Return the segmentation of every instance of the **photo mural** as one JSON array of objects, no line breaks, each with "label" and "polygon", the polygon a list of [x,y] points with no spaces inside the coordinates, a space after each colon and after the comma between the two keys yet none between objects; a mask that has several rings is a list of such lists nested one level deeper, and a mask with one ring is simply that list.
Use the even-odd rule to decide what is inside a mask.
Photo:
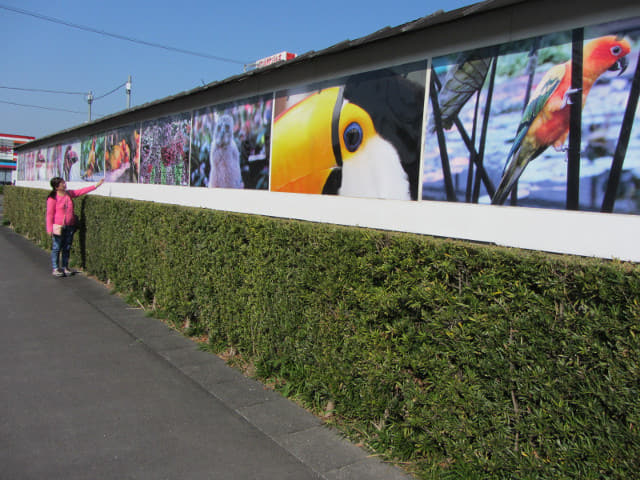
[{"label": "photo mural", "polygon": [[130,183],[138,183],[140,160],[139,154],[140,150],[140,136],[139,129],[134,126],[126,126],[110,132],[106,134],[104,159],[105,165],[105,181],[111,182]]},{"label": "photo mural", "polygon": [[306,87],[278,92],[276,96],[272,159],[271,191],[341,195],[357,197],[408,200],[417,199],[420,161],[420,146],[425,88],[426,61],[412,64],[350,76],[339,80]]},{"label": "photo mural", "polygon": [[48,148],[42,148],[35,151],[30,160],[30,164],[28,170],[30,179],[35,181],[40,180],[48,180],[47,175],[47,162]]},{"label": "photo mural", "polygon": [[82,181],[81,172],[80,154],[81,152],[81,144],[78,140],[78,142],[63,144],[61,149],[63,153],[62,164],[62,177],[67,181]]},{"label": "photo mural", "polygon": [[273,96],[268,95],[233,103],[203,108],[194,113],[191,159],[191,186],[214,188],[267,189],[269,176],[269,158]]},{"label": "photo mural", "polygon": [[63,146],[60,144],[47,148],[45,173],[44,177],[39,169],[38,178],[40,180],[48,180],[54,177],[62,177],[63,173]]},{"label": "photo mural", "polygon": [[104,177],[105,173],[104,161],[105,145],[105,139],[104,135],[95,135],[90,137],[86,137],[82,142],[81,147],[80,172],[81,180],[92,182],[98,181]]},{"label": "photo mural", "polygon": [[16,172],[16,180],[25,180],[26,176],[27,162],[26,158],[27,158],[28,153],[17,153]]},{"label": "photo mural", "polygon": [[36,150],[31,150],[26,152],[19,154],[17,162],[18,180],[27,180],[31,181],[35,180],[35,160]]},{"label": "photo mural", "polygon": [[59,174],[71,180],[141,183],[216,188],[259,189],[283,192],[400,200],[424,200],[640,214],[640,115],[637,106],[640,83],[640,19],[636,18],[572,30],[433,58],[428,72],[427,60],[371,71],[150,120],[66,144],[26,151],[19,159],[19,179],[44,182]]},{"label": "photo mural", "polygon": [[640,118],[637,112],[640,22],[635,19],[554,34],[433,59],[431,72],[430,115],[426,126],[422,194],[423,199],[549,208],[640,214]]},{"label": "photo mural", "polygon": [[140,164],[140,183],[147,184],[178,185],[189,186],[189,161],[191,126],[191,112],[144,122],[141,129]]}]

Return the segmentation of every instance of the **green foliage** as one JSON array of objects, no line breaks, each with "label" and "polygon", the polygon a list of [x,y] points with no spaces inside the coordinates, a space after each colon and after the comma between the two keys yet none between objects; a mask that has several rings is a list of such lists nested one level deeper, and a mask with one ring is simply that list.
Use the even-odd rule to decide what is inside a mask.
[{"label": "green foliage", "polygon": [[[74,251],[75,261],[137,302],[150,306],[190,334],[207,336],[212,350],[219,352],[231,347],[255,366],[256,375],[320,413],[332,404],[332,421],[376,451],[410,463],[419,478],[631,478],[638,474],[640,451],[640,266],[626,263],[548,255],[447,240],[102,197],[90,196],[75,200],[83,225]],[[17,231],[37,240],[43,239],[45,191],[8,186],[5,195],[5,214]]]},{"label": "green foliage", "polygon": [[16,231],[44,248],[49,248],[52,244],[45,230],[46,200],[49,190],[35,189],[30,189],[13,186],[6,186],[4,192],[4,218],[7,219]]},{"label": "green foliage", "polygon": [[[498,63],[497,72],[498,76],[503,76],[512,77],[528,73],[525,71],[530,58],[530,53],[526,51],[507,55],[501,56]],[[564,45],[558,46],[552,46],[540,49],[536,52],[538,56],[537,61],[538,68],[544,72],[553,66],[560,64],[570,59],[570,43],[569,46]]]}]

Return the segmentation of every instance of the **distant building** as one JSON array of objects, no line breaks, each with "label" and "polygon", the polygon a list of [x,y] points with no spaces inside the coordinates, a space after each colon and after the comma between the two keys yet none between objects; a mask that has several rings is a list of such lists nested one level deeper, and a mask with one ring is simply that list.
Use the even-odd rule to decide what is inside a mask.
[{"label": "distant building", "polygon": [[16,170],[16,155],[14,151],[15,147],[26,143],[35,139],[35,137],[0,133],[0,184],[10,184],[14,179],[14,173]]}]

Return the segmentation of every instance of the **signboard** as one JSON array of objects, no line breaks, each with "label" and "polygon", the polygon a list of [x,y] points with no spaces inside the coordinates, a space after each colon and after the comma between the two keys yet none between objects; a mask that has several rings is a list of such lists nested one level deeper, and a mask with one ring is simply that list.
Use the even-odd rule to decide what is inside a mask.
[{"label": "signboard", "polygon": [[14,148],[27,142],[34,139],[35,137],[5,134],[0,134],[0,168],[6,168],[15,169],[16,167],[15,162],[16,160],[14,156]]},{"label": "signboard", "polygon": [[263,58],[259,60],[255,63],[256,68],[266,67],[280,61],[284,61],[292,59],[296,57],[296,54],[284,51],[279,53]]}]

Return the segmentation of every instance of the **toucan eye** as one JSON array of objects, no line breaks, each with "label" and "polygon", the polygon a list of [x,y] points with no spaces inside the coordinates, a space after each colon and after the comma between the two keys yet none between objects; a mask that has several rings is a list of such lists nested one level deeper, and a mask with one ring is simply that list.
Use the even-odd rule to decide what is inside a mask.
[{"label": "toucan eye", "polygon": [[622,53],[622,49],[620,46],[616,45],[611,48],[611,53],[615,56],[617,56],[621,54]]},{"label": "toucan eye", "polygon": [[344,132],[343,136],[346,149],[350,152],[353,152],[358,149],[362,142],[363,138],[363,131],[361,126],[358,123],[354,122],[347,126]]}]

